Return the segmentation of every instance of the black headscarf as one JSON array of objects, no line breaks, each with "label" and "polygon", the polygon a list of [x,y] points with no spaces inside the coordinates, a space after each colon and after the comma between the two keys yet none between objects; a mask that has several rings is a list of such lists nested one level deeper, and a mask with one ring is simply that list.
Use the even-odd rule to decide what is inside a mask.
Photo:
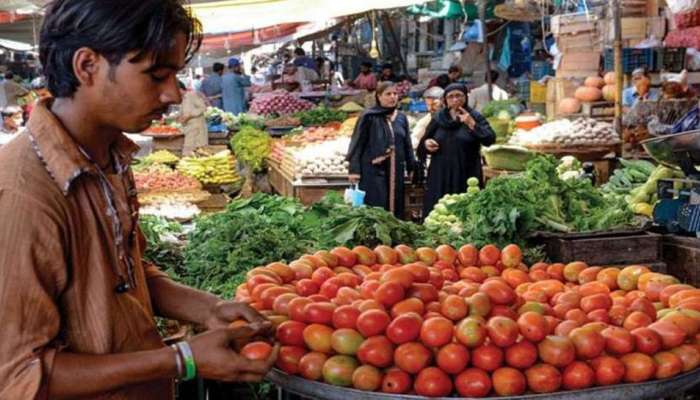
[{"label": "black headscarf", "polygon": [[459,83],[451,83],[445,88],[444,93],[444,99],[446,100],[448,93],[456,91],[458,91],[464,94],[466,99],[468,95],[468,91],[466,85]]},{"label": "black headscarf", "polygon": [[[361,116],[356,125],[346,158],[349,161],[357,150],[364,135],[372,134],[372,132],[363,132],[363,130],[370,129],[374,130],[381,129],[381,134],[374,133],[374,139],[381,151],[376,154],[371,154],[371,158],[375,158],[384,155],[394,144],[394,139],[389,127],[389,123],[386,118],[396,111],[396,107],[383,107],[379,100],[380,92],[379,87],[375,95],[376,105],[366,110]],[[382,92],[393,86],[393,84],[388,84],[380,91]]]},{"label": "black headscarf", "polygon": [[465,96],[465,105],[462,107],[469,112],[468,107],[466,103],[466,99],[468,95],[468,91],[466,86],[460,83],[452,83],[446,87],[443,96],[444,106],[434,117],[435,121],[444,128],[451,129],[458,129],[463,123],[458,119],[453,118],[447,105],[447,97],[449,93],[457,91],[463,93]]}]

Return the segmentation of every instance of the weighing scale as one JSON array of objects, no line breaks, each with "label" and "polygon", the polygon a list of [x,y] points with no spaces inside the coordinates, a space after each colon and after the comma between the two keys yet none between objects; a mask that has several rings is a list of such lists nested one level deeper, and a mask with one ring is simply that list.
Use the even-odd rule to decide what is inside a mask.
[{"label": "weighing scale", "polygon": [[683,179],[659,179],[657,191],[659,201],[652,212],[655,223],[666,228],[670,233],[687,233],[700,237],[700,171],[695,167],[700,164],[700,129],[681,133],[653,138],[642,142],[643,146],[649,155],[662,165],[672,168],[681,169],[687,177]]}]

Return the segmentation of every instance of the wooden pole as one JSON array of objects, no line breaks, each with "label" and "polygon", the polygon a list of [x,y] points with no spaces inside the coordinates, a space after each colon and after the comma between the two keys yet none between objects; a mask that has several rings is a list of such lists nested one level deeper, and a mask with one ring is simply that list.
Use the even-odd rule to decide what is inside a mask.
[{"label": "wooden pole", "polygon": [[479,0],[478,3],[479,20],[481,21],[481,28],[483,40],[483,50],[485,62],[486,72],[486,79],[488,86],[488,91],[489,101],[491,101],[493,97],[492,96],[493,90],[492,88],[494,83],[491,78],[491,69],[489,49],[487,37],[486,12],[487,0]]},{"label": "wooden pole", "polygon": [[612,10],[614,33],[614,54],[615,76],[616,85],[615,108],[615,128],[620,138],[622,135],[622,108],[623,78],[623,57],[622,44],[621,21],[621,13],[619,0],[610,0],[610,6]]}]

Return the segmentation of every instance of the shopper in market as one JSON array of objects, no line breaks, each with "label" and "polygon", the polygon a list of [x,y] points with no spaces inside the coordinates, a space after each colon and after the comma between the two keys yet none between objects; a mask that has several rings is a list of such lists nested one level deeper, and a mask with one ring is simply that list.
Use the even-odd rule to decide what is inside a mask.
[{"label": "shopper in market", "polygon": [[491,95],[489,95],[488,75],[485,75],[484,82],[482,85],[472,90],[469,94],[469,98],[468,103],[469,107],[478,112],[481,112],[486,105],[492,101],[508,100],[509,96],[508,92],[500,87],[497,82],[500,76],[499,72],[494,70],[489,72],[491,79]]},{"label": "shopper in market", "polygon": [[445,89],[444,96],[445,108],[438,112],[426,130],[417,150],[419,159],[425,164],[429,155],[430,161],[427,178],[427,186],[424,199],[423,215],[427,216],[439,200],[446,194],[464,193],[467,188],[467,179],[474,177],[482,181],[481,146],[488,146],[495,143],[496,135],[486,120],[477,112],[467,106],[467,87],[461,84],[452,84]]},{"label": "shopper in market", "polygon": [[201,86],[201,91],[206,97],[212,107],[223,109],[222,92],[222,76],[224,72],[224,65],[220,63],[214,63],[212,67],[213,73],[204,79]]},{"label": "shopper in market", "polygon": [[178,122],[183,125],[184,143],[182,151],[184,155],[189,156],[193,154],[195,150],[208,145],[208,132],[205,114],[207,107],[205,100],[200,93],[195,90],[188,90],[183,82],[179,82],[182,95],[182,100]]},{"label": "shopper in market", "polygon": [[297,47],[294,51],[294,57],[293,64],[297,67],[302,67],[313,70],[317,70],[317,64],[315,60],[307,56],[303,48]]},{"label": "shopper in market", "polygon": [[412,133],[412,142],[415,149],[417,147],[423,137],[428,126],[433,119],[433,115],[439,111],[442,107],[442,99],[444,94],[444,90],[437,86],[428,89],[423,93],[423,97],[426,104],[428,113],[419,120],[414,127]]},{"label": "shopper in market", "polygon": [[0,111],[0,133],[9,134],[16,134],[22,127],[24,122],[22,109],[17,106],[8,106],[1,110]]},{"label": "shopper in market", "polygon": [[444,89],[450,84],[458,82],[461,78],[463,74],[463,70],[461,66],[453,65],[448,69],[448,73],[442,74],[430,81],[428,88],[437,87]]},{"label": "shopper in market", "polygon": [[[227,381],[260,381],[270,368],[277,354],[276,348],[267,361],[250,361],[234,351],[242,344],[271,329],[270,323],[247,305],[225,301],[213,295],[177,284],[155,266],[142,261],[145,241],[139,228],[138,205],[129,164],[137,146],[121,132],[141,132],[181,99],[176,76],[201,44],[201,25],[187,13],[180,0],[57,0],[47,6],[39,41],[39,55],[53,98],[42,100],[33,111],[26,130],[0,149],[0,320],[0,399],[173,399],[174,379],[203,378]],[[199,325],[208,331],[171,347],[165,346],[154,322],[155,315]],[[230,323],[241,318],[250,322],[236,329]]]},{"label": "shopper in market", "polygon": [[374,91],[377,86],[377,81],[376,77],[372,72],[372,63],[368,62],[363,62],[360,67],[360,73],[351,84],[354,88],[361,90]]},{"label": "shopper in market", "polygon": [[236,115],[247,112],[246,89],[251,86],[251,81],[249,76],[244,74],[241,62],[238,58],[232,56],[228,61],[229,72],[223,75],[222,80],[222,87],[223,109],[227,112]]},{"label": "shopper in market", "polygon": [[359,188],[365,192],[365,205],[380,207],[390,211],[399,218],[404,217],[404,183],[406,170],[410,173],[414,170],[415,162],[407,117],[397,110],[399,99],[396,85],[392,82],[383,82],[378,85],[375,96],[377,105],[365,111],[356,124],[347,155],[349,163],[349,178],[352,183],[359,183]]}]

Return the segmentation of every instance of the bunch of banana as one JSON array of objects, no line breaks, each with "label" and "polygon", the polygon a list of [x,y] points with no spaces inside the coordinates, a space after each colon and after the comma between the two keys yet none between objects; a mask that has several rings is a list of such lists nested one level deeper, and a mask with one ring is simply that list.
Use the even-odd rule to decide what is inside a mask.
[{"label": "bunch of banana", "polygon": [[235,159],[230,151],[226,150],[208,157],[186,157],[180,160],[177,166],[177,170],[183,174],[194,178],[206,185],[220,185],[236,183],[240,178],[237,173],[235,167]]},{"label": "bunch of banana", "polygon": [[159,150],[145,157],[144,161],[148,163],[157,164],[175,164],[180,160],[177,156],[170,152],[166,150]]}]

